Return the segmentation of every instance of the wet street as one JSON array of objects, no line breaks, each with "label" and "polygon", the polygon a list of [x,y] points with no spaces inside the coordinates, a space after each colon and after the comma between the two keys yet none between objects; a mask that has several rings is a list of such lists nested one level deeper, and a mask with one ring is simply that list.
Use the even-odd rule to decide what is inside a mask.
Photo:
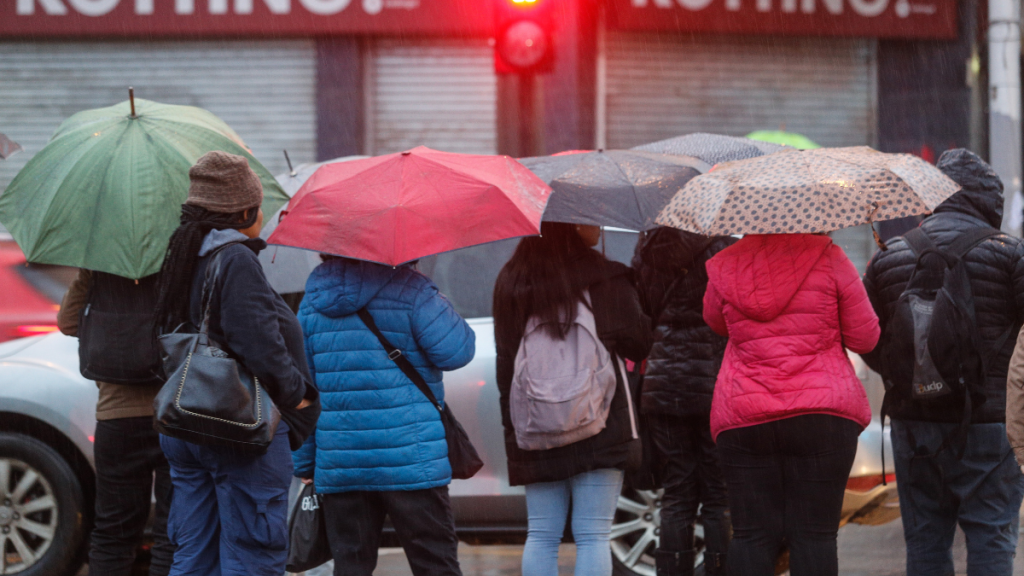
[{"label": "wet street", "polygon": [[[885,525],[872,527],[852,525],[843,528],[839,535],[840,576],[901,576],[905,574],[904,563],[905,549],[900,521],[895,521]],[[522,546],[477,546],[461,545],[460,558],[464,576],[518,576]],[[375,576],[412,576],[402,549],[383,549]],[[954,557],[957,575],[966,574],[966,550],[962,532],[958,531],[954,548]],[[563,545],[560,554],[560,567],[559,576],[571,576],[574,552],[573,545]],[[1018,558],[1015,565],[1014,576],[1024,576],[1024,559]],[[330,576],[330,570],[308,571],[305,576]],[[1019,549],[1024,549],[1024,542],[1019,542]]]}]

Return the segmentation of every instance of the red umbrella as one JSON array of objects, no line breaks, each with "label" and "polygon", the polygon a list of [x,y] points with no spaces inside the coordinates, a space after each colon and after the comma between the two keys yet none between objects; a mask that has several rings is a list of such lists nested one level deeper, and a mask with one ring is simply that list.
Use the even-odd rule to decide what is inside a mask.
[{"label": "red umbrella", "polygon": [[511,157],[455,154],[418,147],[406,152],[326,165],[318,169],[293,197],[278,227],[268,239],[269,243],[300,248],[395,266],[430,255],[503,239],[539,234],[540,220],[552,189]]}]

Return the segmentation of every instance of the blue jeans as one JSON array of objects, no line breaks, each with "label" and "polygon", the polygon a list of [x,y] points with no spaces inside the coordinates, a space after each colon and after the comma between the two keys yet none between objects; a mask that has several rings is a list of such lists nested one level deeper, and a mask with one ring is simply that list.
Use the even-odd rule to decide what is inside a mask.
[{"label": "blue jeans", "polygon": [[580,474],[563,481],[530,484],[526,486],[526,500],[528,512],[528,537],[523,551],[522,576],[558,576],[558,548],[562,539],[571,501],[572,507],[571,527],[577,549],[575,576],[611,576],[612,564],[609,542],[612,523],[623,481],[623,471],[616,469],[601,469]]},{"label": "blue jeans", "polygon": [[199,445],[162,435],[159,442],[170,464],[173,493],[168,523],[168,537],[177,547],[169,575],[209,576],[236,575],[282,576],[286,564],[288,543],[287,520],[288,493],[292,475],[292,459],[285,422],[281,422],[267,453],[259,456],[237,454],[228,449]]},{"label": "blue jeans", "polygon": [[1019,512],[1024,494],[1024,478],[1016,463],[1007,439],[1005,424],[975,424],[970,426],[963,458],[957,459],[955,446],[936,453],[943,440],[958,425],[893,419],[892,436],[898,490],[907,549],[907,576],[952,576],[954,572],[951,548],[958,522],[966,535],[968,576],[1011,576],[1019,528]]}]

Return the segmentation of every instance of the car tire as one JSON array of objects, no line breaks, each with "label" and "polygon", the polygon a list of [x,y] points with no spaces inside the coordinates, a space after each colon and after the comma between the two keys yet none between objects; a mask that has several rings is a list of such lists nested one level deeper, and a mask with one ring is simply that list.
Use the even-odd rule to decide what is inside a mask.
[{"label": "car tire", "polygon": [[[611,545],[614,576],[655,576],[654,552],[657,547],[660,536],[661,497],[664,490],[652,491],[642,491],[624,487],[618,501],[612,529]],[[704,552],[703,529],[699,518],[695,526],[695,547],[697,551],[694,576],[704,576],[703,556]]]},{"label": "car tire", "polygon": [[[67,462],[51,447],[36,439],[22,434],[0,433],[0,565],[0,574],[16,573],[20,576],[64,576],[78,571],[85,534],[83,507],[84,496],[80,482]],[[26,555],[30,557],[25,565]]]}]

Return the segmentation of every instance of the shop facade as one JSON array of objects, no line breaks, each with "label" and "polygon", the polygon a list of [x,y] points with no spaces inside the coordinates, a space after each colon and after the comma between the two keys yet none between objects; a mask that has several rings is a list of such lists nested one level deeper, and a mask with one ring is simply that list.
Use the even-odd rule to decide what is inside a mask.
[{"label": "shop facade", "polygon": [[[0,190],[45,142],[62,119],[77,111],[122,101],[130,84],[141,98],[206,107],[229,123],[274,173],[285,171],[284,150],[298,163],[354,154],[384,154],[420,145],[460,152],[527,154],[573,149],[620,148],[696,131],[742,135],[754,130],[783,128],[802,133],[825,146],[872,145],[883,150],[919,153],[982,141],[975,132],[969,72],[976,27],[977,0],[550,0],[558,3],[557,28],[553,31],[554,69],[538,78],[534,144],[525,151],[515,133],[519,124],[514,78],[495,74],[490,10],[477,0],[17,0],[0,5],[0,130],[23,144],[27,151],[0,164]],[[867,230],[850,230],[836,235],[861,269],[873,249]]]}]

